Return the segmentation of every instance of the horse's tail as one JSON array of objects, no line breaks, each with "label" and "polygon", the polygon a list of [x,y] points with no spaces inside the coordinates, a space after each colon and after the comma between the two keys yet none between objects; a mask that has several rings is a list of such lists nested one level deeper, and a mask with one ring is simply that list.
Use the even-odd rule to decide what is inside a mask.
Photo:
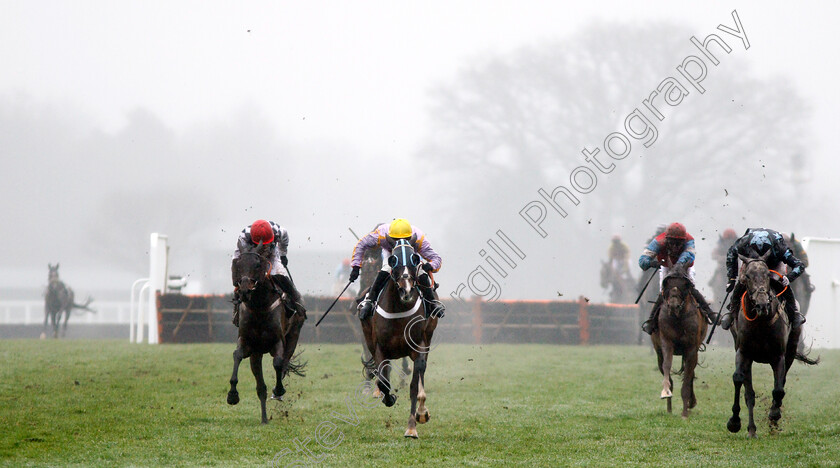
[{"label": "horse's tail", "polygon": [[820,359],[819,355],[815,360],[810,359],[806,354],[801,352],[797,352],[795,355],[795,359],[808,365],[815,365],[819,364],[820,360]]},{"label": "horse's tail", "polygon": [[287,374],[290,372],[296,375],[301,377],[305,377],[305,368],[308,363],[307,361],[301,361],[300,356],[304,351],[301,351],[295,354],[294,354],[287,364],[286,373]]},{"label": "horse's tail", "polygon": [[92,299],[89,295],[86,300],[83,304],[78,304],[74,302],[72,302],[71,306],[71,310],[74,309],[79,309],[92,313],[96,313],[97,311],[89,307],[89,306],[93,301],[93,297]]}]

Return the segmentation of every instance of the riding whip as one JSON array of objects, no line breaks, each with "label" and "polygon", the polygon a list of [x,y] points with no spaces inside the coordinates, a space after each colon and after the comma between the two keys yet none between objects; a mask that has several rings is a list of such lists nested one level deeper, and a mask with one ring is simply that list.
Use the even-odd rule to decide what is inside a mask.
[{"label": "riding whip", "polygon": [[646,289],[653,278],[657,273],[659,271],[659,267],[653,271],[653,272],[645,284],[634,303],[634,304],[638,304],[642,296],[646,290]]},{"label": "riding whip", "polygon": [[724,306],[731,292],[732,291],[727,291],[726,295],[723,301],[719,310],[718,315],[709,334],[706,344],[709,344],[714,332],[716,327],[717,327],[720,322],[721,318],[721,313]]},{"label": "riding whip", "polygon": [[330,311],[347,289],[352,283],[350,280],[338,296],[324,313],[319,319],[316,323],[315,326],[317,327]]}]

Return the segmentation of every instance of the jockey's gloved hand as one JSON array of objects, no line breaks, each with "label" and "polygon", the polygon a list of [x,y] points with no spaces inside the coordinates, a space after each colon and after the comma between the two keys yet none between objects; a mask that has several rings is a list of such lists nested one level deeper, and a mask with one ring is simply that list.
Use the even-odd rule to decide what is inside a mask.
[{"label": "jockey's gloved hand", "polygon": [[736,283],[736,281],[734,278],[730,278],[728,281],[727,287],[726,288],[726,292],[729,293],[733,291]]},{"label": "jockey's gloved hand", "polygon": [[353,266],[349,277],[349,282],[351,283],[358,279],[360,272],[360,266]]},{"label": "jockey's gloved hand", "polygon": [[789,286],[789,285],[791,281],[789,277],[790,276],[784,275],[786,276],[781,276],[780,280],[782,285],[786,287]]},{"label": "jockey's gloved hand", "polygon": [[433,271],[434,270],[433,266],[429,263],[423,263],[421,267],[422,269],[428,273]]},{"label": "jockey's gloved hand", "polygon": [[288,260],[287,256],[281,256],[280,259],[283,266],[286,267],[288,264]]}]

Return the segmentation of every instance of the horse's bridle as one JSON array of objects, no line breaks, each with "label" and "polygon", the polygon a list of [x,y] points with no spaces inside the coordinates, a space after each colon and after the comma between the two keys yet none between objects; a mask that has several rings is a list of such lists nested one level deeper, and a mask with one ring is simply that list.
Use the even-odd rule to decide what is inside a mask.
[{"label": "horse's bridle", "polygon": [[[268,263],[268,268],[265,274],[265,279],[270,281],[271,268],[272,266],[270,261],[258,253],[248,251],[250,252],[242,252],[239,256],[246,255],[251,255],[259,257],[261,263],[264,262]],[[259,284],[262,278],[256,277],[258,278],[247,278],[253,281],[255,287]]]}]

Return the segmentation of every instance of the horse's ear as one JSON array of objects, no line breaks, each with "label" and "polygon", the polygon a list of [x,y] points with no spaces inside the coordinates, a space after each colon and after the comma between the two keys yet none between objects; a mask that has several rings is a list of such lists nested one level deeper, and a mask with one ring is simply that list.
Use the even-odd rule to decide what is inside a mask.
[{"label": "horse's ear", "polygon": [[792,231],[790,236],[791,244],[794,244],[795,240],[795,235]]},{"label": "horse's ear", "polygon": [[772,253],[772,250],[769,250],[762,255],[759,258],[766,263]]},{"label": "horse's ear", "polygon": [[750,260],[750,258],[746,256],[739,253],[738,255],[740,260],[745,263],[749,260]]}]

